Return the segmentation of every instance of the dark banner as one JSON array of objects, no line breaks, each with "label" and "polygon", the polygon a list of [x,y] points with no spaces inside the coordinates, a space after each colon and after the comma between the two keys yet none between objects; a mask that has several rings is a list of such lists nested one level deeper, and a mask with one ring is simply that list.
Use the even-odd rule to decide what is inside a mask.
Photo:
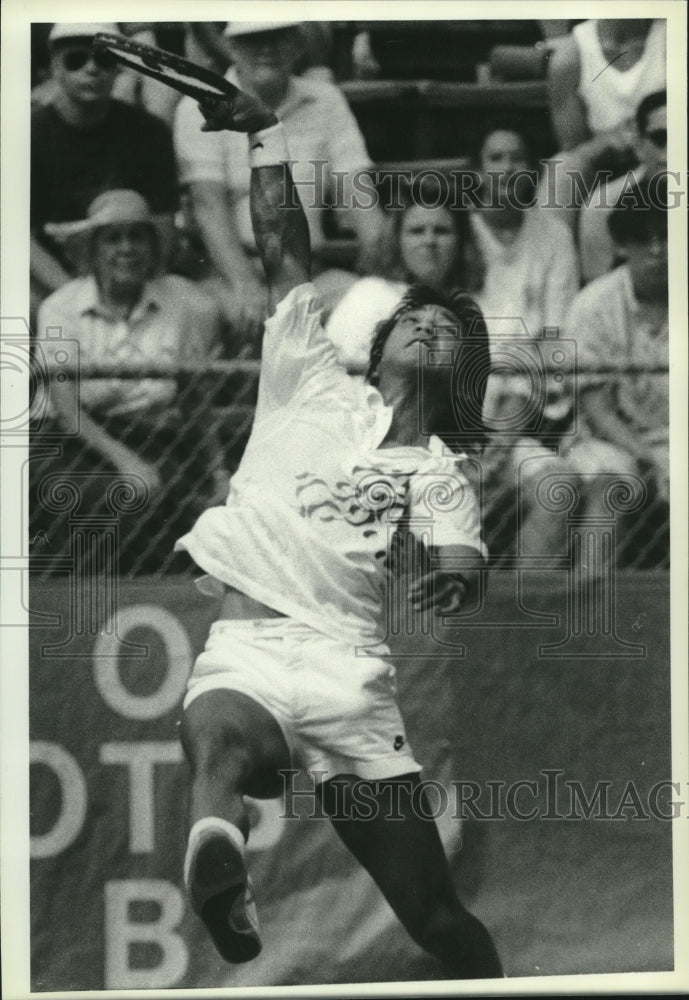
[{"label": "dark banner", "polygon": [[[430,624],[409,637],[402,621],[396,624],[400,699],[412,745],[430,783],[429,794],[462,899],[492,930],[510,976],[662,970],[672,968],[672,816],[681,795],[671,785],[668,596],[665,576],[646,574],[619,579],[613,596],[615,612],[580,628],[560,576],[529,591],[528,582],[498,571],[491,582],[489,598],[457,628]],[[260,915],[265,950],[255,962],[232,969],[216,955],[196,917],[187,910],[180,882],[186,839],[187,771],[178,741],[180,705],[190,665],[205,639],[215,607],[186,580],[125,581],[96,614],[67,583],[35,584],[31,589],[31,684],[32,984],[36,991],[309,984],[440,979],[440,970],[409,941],[369,878],[346,853],[326,820],[315,818],[308,782],[294,801],[296,818],[286,818],[282,801],[254,802],[249,859]]]}]

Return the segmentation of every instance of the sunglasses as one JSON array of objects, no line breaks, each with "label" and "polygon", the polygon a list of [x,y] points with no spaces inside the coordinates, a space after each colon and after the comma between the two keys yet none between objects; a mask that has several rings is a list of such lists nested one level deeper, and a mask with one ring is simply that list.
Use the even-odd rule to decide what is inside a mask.
[{"label": "sunglasses", "polygon": [[86,66],[89,61],[93,61],[94,65],[98,68],[105,71],[112,70],[116,67],[117,61],[110,52],[85,48],[75,48],[64,51],[61,56],[62,65],[67,71],[75,72]]},{"label": "sunglasses", "polygon": [[646,137],[650,140],[652,144],[658,148],[663,148],[667,146],[667,129],[661,129],[656,129],[645,133]]}]

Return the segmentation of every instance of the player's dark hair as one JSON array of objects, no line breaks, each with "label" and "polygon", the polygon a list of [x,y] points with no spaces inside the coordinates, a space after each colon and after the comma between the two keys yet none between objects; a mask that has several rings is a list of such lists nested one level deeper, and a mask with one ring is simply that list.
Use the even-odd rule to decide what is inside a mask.
[{"label": "player's dark hair", "polygon": [[667,91],[664,89],[652,93],[645,96],[639,104],[635,113],[635,119],[638,131],[641,135],[645,134],[648,119],[651,113],[658,108],[667,106]]},{"label": "player's dark hair", "polygon": [[490,367],[490,351],[487,327],[481,309],[470,294],[460,291],[445,295],[423,285],[413,285],[391,315],[376,326],[370,350],[366,381],[377,385],[377,374],[387,340],[399,320],[405,313],[426,306],[438,306],[446,310],[456,318],[459,336],[454,364],[451,390],[445,400],[435,400],[434,413],[434,427],[429,429],[453,449],[471,449],[480,451],[487,441],[487,429],[483,419],[483,406]]},{"label": "player's dark hair", "polygon": [[630,242],[643,242],[654,234],[667,235],[667,212],[668,208],[667,189],[667,181],[665,177],[651,177],[629,187],[624,190],[607,218],[607,224],[610,235],[615,243],[623,245]]}]

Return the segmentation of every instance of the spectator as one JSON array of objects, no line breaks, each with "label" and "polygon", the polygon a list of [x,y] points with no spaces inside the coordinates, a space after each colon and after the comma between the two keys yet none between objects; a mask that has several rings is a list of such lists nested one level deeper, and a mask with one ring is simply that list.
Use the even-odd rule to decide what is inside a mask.
[{"label": "spectator", "polygon": [[[489,380],[485,406],[486,421],[495,431],[481,461],[484,495],[491,500],[484,512],[487,535],[493,549],[512,548],[518,535],[514,519],[519,503],[519,552],[530,556],[551,554],[565,547],[560,520],[537,501],[536,489],[542,476],[559,473],[576,476],[576,467],[552,449],[552,436],[566,429],[571,416],[571,398],[551,383],[539,432],[519,422],[519,414],[530,412],[533,381],[518,374],[510,374],[511,357],[529,352],[528,341],[540,339],[544,328],[562,325],[568,306],[578,290],[578,267],[573,239],[566,226],[550,212],[535,205],[535,173],[523,134],[507,120],[487,124],[478,150],[477,165],[480,178],[479,207],[469,211],[475,247],[471,261],[477,273],[473,281],[476,297],[486,318],[494,365],[499,366],[507,355],[506,374],[495,373]],[[548,445],[541,442],[548,431]]]},{"label": "spectator", "polygon": [[178,204],[176,172],[170,131],[160,120],[146,112],[115,100],[111,96],[117,73],[116,62],[110,54],[91,50],[92,37],[99,31],[117,32],[116,24],[87,24],[54,24],[49,35],[50,63],[55,89],[50,103],[32,108],[31,135],[31,258],[32,302],[35,307],[45,296],[63,286],[74,274],[74,266],[61,247],[46,235],[45,225],[83,219],[93,198],[109,188],[132,188],[145,197],[155,213],[170,216],[161,223],[165,253],[173,235],[173,216]]},{"label": "spectator", "polygon": [[617,176],[635,165],[634,110],[646,95],[666,88],[666,22],[662,19],[603,19],[585,21],[574,26],[570,37],[555,48],[549,66],[549,98],[554,129],[561,150],[545,171],[541,200],[553,206],[559,206],[561,216],[573,229],[577,222],[570,171],[578,173],[589,188],[596,187],[596,172],[606,170]]},{"label": "spectator", "polygon": [[470,245],[471,236],[466,213],[450,209],[446,204],[428,208],[431,199],[424,201],[418,188],[413,188],[404,209],[395,211],[392,216],[394,224],[391,245],[388,249],[390,264],[386,278],[376,277],[352,278],[350,286],[332,311],[325,328],[338,351],[339,360],[353,373],[362,374],[367,370],[370,352],[370,343],[376,323],[387,317],[400,301],[410,284],[422,284],[447,295],[469,286],[464,269],[464,258],[472,256]]},{"label": "spectator", "polygon": [[[299,27],[293,22],[231,22],[225,32],[235,64],[226,77],[278,113],[287,133],[295,181],[310,185],[299,190],[306,205],[312,241],[316,248],[323,245],[322,210],[314,184],[322,175],[318,160],[328,171],[341,171],[344,179],[343,204],[348,205],[353,174],[371,165],[355,119],[337,88],[324,82],[294,76],[291,70],[298,51]],[[258,266],[248,210],[250,173],[245,145],[232,132],[200,133],[203,119],[195,102],[185,98],[178,104],[174,135],[183,184],[189,186],[194,214],[217,275],[217,294],[227,319],[251,338],[266,315],[265,282]],[[374,260],[384,218],[378,210],[349,210],[347,216],[358,237],[363,258]]]},{"label": "spectator", "polygon": [[391,268],[391,276],[407,283],[422,284],[447,294],[459,289],[466,289],[469,283],[463,269],[465,260],[470,254],[471,233],[467,213],[453,209],[445,204],[431,206],[430,199],[425,200],[422,189],[413,191],[412,199],[403,212],[395,212],[396,239]]},{"label": "spectator", "polygon": [[478,289],[476,294],[490,329],[491,317],[500,319],[500,329],[504,331],[506,318],[515,317],[515,334],[523,335],[522,320],[530,336],[537,337],[545,326],[560,326],[579,287],[578,263],[573,239],[566,227],[552,213],[535,204],[535,189],[532,159],[523,134],[508,120],[489,123],[483,133],[476,160],[481,183],[479,202],[480,207],[469,214],[479,259],[475,262],[479,272],[475,279]]},{"label": "spectator", "polygon": [[[134,525],[140,536],[135,552],[131,543],[123,545],[123,559],[154,568],[164,558],[160,547],[195,517],[188,495],[214,494],[212,480],[216,481],[218,495],[227,493],[227,474],[209,422],[208,408],[198,384],[191,382],[182,393],[175,377],[117,377],[131,366],[165,370],[211,357],[217,345],[219,316],[189,281],[165,274],[155,276],[156,263],[160,258],[160,230],[144,199],[135,191],[112,190],[95,198],[84,221],[51,225],[53,237],[77,239],[90,265],[90,274],[67,283],[41,303],[38,322],[39,340],[50,355],[48,328],[61,328],[63,338],[78,340],[81,368],[96,364],[112,370],[113,378],[80,377],[78,388],[68,381],[46,399],[35,401],[35,410],[49,406],[48,416],[58,431],[66,429],[80,407],[78,434],[62,438],[61,470],[105,471],[136,475],[154,503]],[[103,491],[97,478],[88,489],[83,505],[97,507]],[[36,484],[45,473],[55,471],[54,458],[34,464],[32,479]],[[55,535],[55,525],[46,525],[47,534]]]},{"label": "spectator", "polygon": [[[668,284],[667,217],[663,194],[645,181],[622,197],[609,216],[608,225],[617,253],[626,263],[591,282],[574,300],[566,323],[568,334],[578,340],[580,364],[590,366],[628,363],[652,368],[668,366]],[[617,472],[642,476],[648,488],[646,517],[651,509],[662,512],[665,525],[669,495],[669,386],[667,372],[651,374],[589,375],[582,381],[581,406],[584,418],[584,435],[576,450],[585,472]],[[593,447],[587,436],[600,439]]]},{"label": "spectator", "polygon": [[600,195],[594,197],[591,203],[583,209],[580,218],[579,243],[583,277],[588,282],[608,272],[615,265],[615,247],[607,225],[611,207],[615,205],[625,189],[666,169],[667,163],[667,92],[663,90],[647,95],[638,106],[635,117],[637,136],[636,148],[639,164],[634,170],[617,179],[601,185]]},{"label": "spectator", "polygon": [[[225,73],[233,61],[233,50],[224,31],[227,22],[192,22],[187,24],[187,50],[188,58],[219,73]],[[308,21],[301,24],[298,50],[293,68],[295,73],[333,82],[334,77],[329,65],[330,52],[332,45],[332,30],[329,22]]]},{"label": "spectator", "polygon": [[[111,95],[117,100],[140,107],[160,118],[171,128],[174,117],[174,109],[181,95],[175,90],[152,78],[138,73],[128,66],[118,65],[118,71]],[[184,48],[184,24],[181,31],[170,31],[170,25],[163,25],[163,31],[154,23],[123,23],[119,25],[121,32],[135,42],[166,49],[182,56]],[[56,89],[56,81],[45,72],[41,73],[39,53],[32,52],[32,61],[36,61],[36,85],[32,87],[32,105],[52,103]],[[110,25],[113,29],[117,30],[117,25]]]}]

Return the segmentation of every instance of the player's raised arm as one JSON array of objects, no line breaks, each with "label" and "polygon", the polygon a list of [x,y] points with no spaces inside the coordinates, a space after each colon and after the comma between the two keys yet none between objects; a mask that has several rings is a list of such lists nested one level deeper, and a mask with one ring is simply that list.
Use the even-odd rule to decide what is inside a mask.
[{"label": "player's raised arm", "polygon": [[310,280],[310,242],[307,222],[288,166],[289,155],[282,127],[275,115],[255,98],[237,89],[236,95],[199,104],[205,119],[204,131],[230,130],[247,133],[251,171],[250,203],[253,231],[268,283],[272,308],[294,287]]}]

